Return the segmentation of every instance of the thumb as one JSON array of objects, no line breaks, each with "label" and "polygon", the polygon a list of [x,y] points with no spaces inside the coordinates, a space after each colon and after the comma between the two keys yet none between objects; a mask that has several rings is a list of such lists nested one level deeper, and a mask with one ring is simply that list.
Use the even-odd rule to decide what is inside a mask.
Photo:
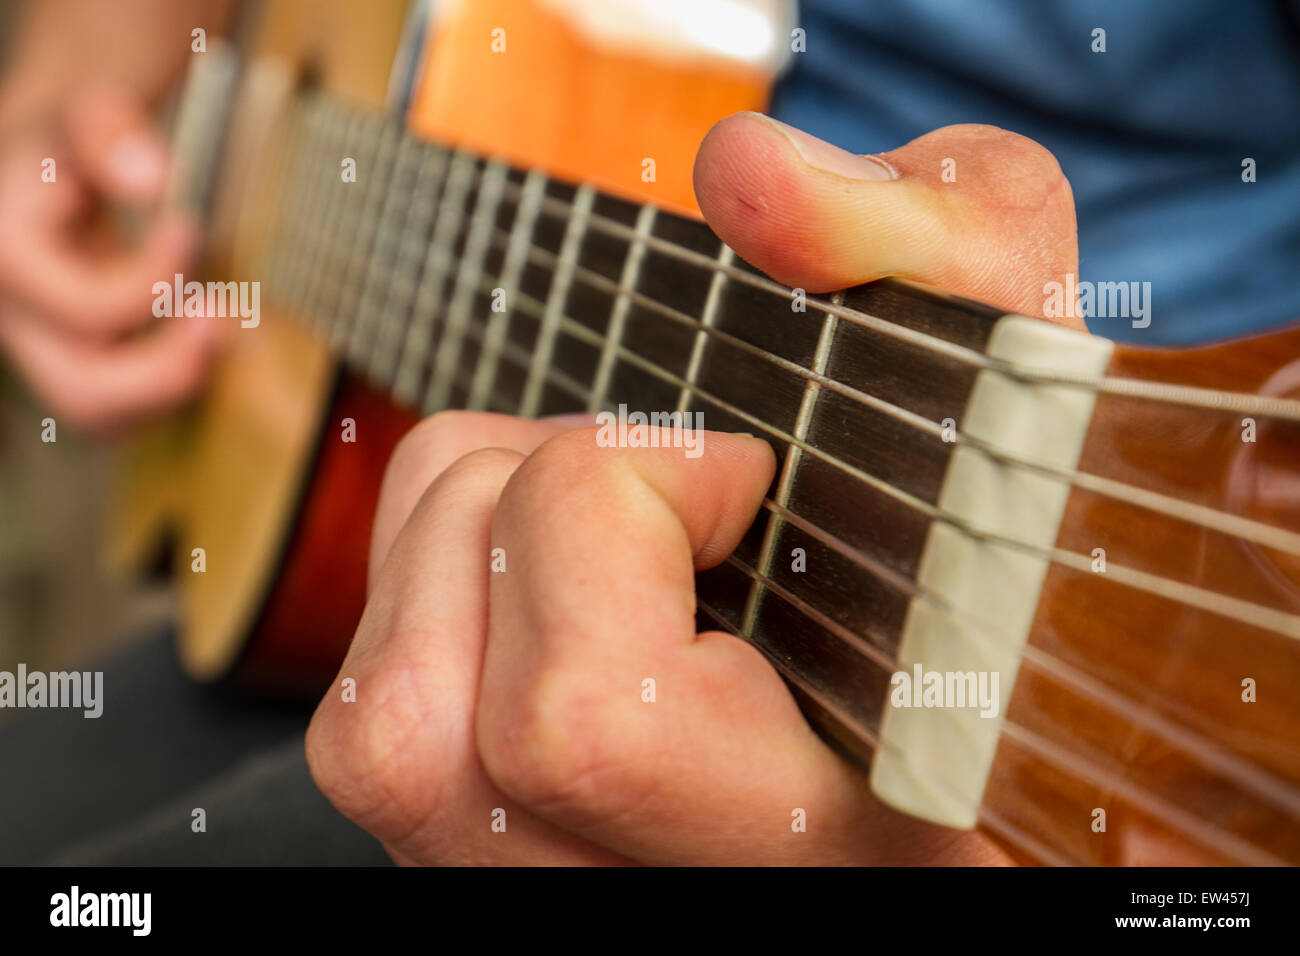
[{"label": "thumb", "polygon": [[[1072,192],[1053,155],[1030,139],[991,126],[963,125],[938,129],[896,150],[870,157],[858,156],[757,113],[739,113],[716,124],[701,144],[693,176],[697,200],[709,224],[740,256],[778,280],[816,293],[839,289],[891,275],[912,278],[1016,312],[1042,318],[1045,304],[1043,284],[1077,272],[1077,241]],[[1061,320],[1082,327],[1077,317]]]}]

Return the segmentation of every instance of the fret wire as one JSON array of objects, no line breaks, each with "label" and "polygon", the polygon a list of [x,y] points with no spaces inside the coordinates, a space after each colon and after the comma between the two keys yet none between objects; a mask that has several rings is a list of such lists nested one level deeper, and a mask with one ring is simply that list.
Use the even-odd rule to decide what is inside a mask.
[{"label": "fret wire", "polygon": [[677,411],[686,412],[689,401],[691,387],[695,382],[702,364],[705,345],[709,337],[708,332],[712,328],[727,278],[724,269],[731,264],[734,258],[734,252],[729,246],[722,244],[717,257],[717,270],[712,274],[704,308],[698,323],[699,329],[693,343],[685,378],[690,385],[683,387],[679,395]]},{"label": "fret wire", "polygon": [[297,302],[298,311],[305,316],[313,329],[320,332],[320,315],[316,308],[323,286],[322,277],[326,270],[338,232],[338,220],[347,194],[336,187],[339,174],[335,158],[351,150],[350,133],[353,121],[352,113],[341,108],[334,108],[327,120],[328,132],[322,155],[318,159],[318,203],[320,208],[313,229],[314,234],[306,236],[312,247],[312,252],[300,277]]},{"label": "fret wire", "polygon": [[305,307],[310,289],[309,280],[316,259],[321,255],[326,234],[325,225],[330,210],[332,194],[327,192],[328,162],[321,162],[322,158],[332,154],[341,131],[342,115],[322,102],[316,102],[312,153],[308,154],[308,178],[305,211],[295,235],[296,252],[291,256],[291,267],[286,279],[284,301],[304,319],[312,320]]},{"label": "fret wire", "polygon": [[313,205],[310,210],[311,218],[306,224],[309,231],[303,236],[306,253],[300,260],[300,267],[296,275],[292,300],[298,312],[305,317],[311,327],[315,330],[318,317],[309,308],[316,290],[313,280],[325,255],[341,197],[338,190],[331,188],[335,173],[331,168],[333,156],[343,152],[349,117],[342,109],[323,109],[322,122],[323,131],[322,152],[316,157]]},{"label": "fret wire", "polygon": [[[1124,796],[1131,803],[1161,819],[1182,819],[1184,829],[1196,833],[1203,844],[1222,852],[1231,847],[1226,856],[1259,862],[1279,862],[1267,853],[1204,819],[1178,809],[1168,801],[1138,784],[1126,782]],[[1119,791],[1114,772],[1096,766],[1080,767],[1080,753],[1062,751],[1061,747],[1007,719],[1001,724],[1004,732],[1071,777],[1104,790]],[[822,693],[810,693],[811,685],[797,675],[793,668],[762,646],[754,644],[785,678],[797,678],[791,681],[838,721],[845,728],[877,752],[892,746],[837,707]],[[750,639],[698,597],[697,604],[728,631],[746,641]],[[774,584],[774,592],[807,617],[814,609],[787,592],[780,593]],[[727,560],[744,574],[751,575],[754,571],[743,562]],[[984,823],[984,806],[975,806],[976,816]],[[957,796],[950,787],[945,787],[950,796]],[[886,672],[897,665],[883,665]],[[936,780],[936,786],[945,786]]]},{"label": "fret wire", "polygon": [[346,348],[350,327],[356,316],[356,304],[376,227],[378,208],[389,180],[389,167],[395,152],[398,133],[392,121],[383,116],[368,113],[360,127],[361,142],[356,151],[357,180],[349,185],[355,195],[347,206],[347,220],[341,224],[341,258],[329,277],[332,283],[325,318],[326,327],[331,342],[340,352]]},{"label": "fret wire", "polygon": [[[1295,816],[1300,800],[1291,787],[1250,764],[1234,760],[1231,755],[1217,754],[1193,731],[1177,729],[1174,733],[1157,718],[1152,718],[1130,705],[1131,719],[1140,726],[1185,751],[1212,769],[1234,779],[1252,781],[1251,791]],[[1037,668],[1050,678],[1061,682],[1063,672],[1092,696],[1109,704],[1117,695],[1095,680],[1051,656],[1018,648],[1022,661]],[[903,591],[930,603],[945,616],[966,620],[986,640],[996,644],[1005,643],[1003,635],[989,632],[985,623],[960,612],[941,597],[919,588],[911,581]],[[821,624],[879,664],[882,658],[894,667],[894,660],[846,628],[812,608]],[[800,610],[812,607],[785,590],[765,574],[761,575],[733,557],[727,561],[741,566],[756,584],[760,584]],[[875,574],[877,568],[866,556],[823,530],[819,536]],[[815,525],[768,498],[763,506],[805,529],[817,529]],[[566,331],[585,339],[598,339],[599,335],[583,325],[565,317]],[[526,296],[523,305],[540,308],[541,302]],[[887,585],[897,579],[897,574],[879,575]],[[643,362],[647,367],[659,368],[652,363]],[[829,350],[829,342],[819,344]],[[1050,668],[1045,661],[1055,661]],[[639,358],[628,352],[628,358]]]},{"label": "fret wire", "polygon": [[[754,645],[785,680],[792,684],[837,721],[841,727],[850,732],[873,751],[879,751],[888,745],[882,743],[876,735],[845,714],[840,707],[793,671],[787,663],[758,645]],[[1024,851],[1037,854],[1038,859],[1054,862],[1058,865],[1077,865],[1079,861],[1058,854],[1043,847],[1039,841],[988,811],[982,805],[976,808],[977,819]],[[725,617],[702,599],[697,598],[697,607],[719,624],[724,630],[743,640],[747,639]],[[951,794],[953,788],[945,787]]]},{"label": "fret wire", "polygon": [[[886,674],[892,673],[898,669],[898,659],[891,655],[791,592],[768,576],[733,555],[729,555],[724,561],[741,571],[751,582],[751,588],[757,587],[780,598],[797,610],[805,617],[832,633],[843,643],[854,649],[857,653]],[[748,640],[752,640],[754,632],[752,621],[750,628],[739,633]]]},{"label": "fret wire", "polygon": [[520,407],[520,415],[527,418],[535,417],[541,400],[544,381],[544,372],[550,365],[556,331],[564,308],[577,259],[578,252],[595,197],[594,190],[587,185],[579,188],[575,197],[552,278],[545,312],[542,318],[534,354],[534,361],[525,384]]},{"label": "fret wire", "polygon": [[[1161,819],[1183,818],[1185,829],[1198,833],[1205,844],[1220,849],[1229,845],[1236,847],[1235,857],[1243,858],[1272,859],[1270,855],[1228,833],[1209,821],[1175,808],[1164,798],[1137,784],[1129,784],[1126,798]],[[764,578],[741,560],[730,555],[725,561],[779,597],[806,618],[839,637],[866,657],[868,662],[888,674],[897,669],[896,660],[863,642],[851,632],[775,582]],[[1078,753],[1061,753],[1060,747],[1006,718],[1003,723],[1003,731],[1050,763],[1078,779],[1105,789],[1117,789],[1112,780],[1114,773],[1094,766],[1090,771],[1079,766],[1083,756]],[[869,731],[843,712],[834,714],[847,729],[860,733]],[[727,627],[732,633],[752,643],[750,636],[736,631],[728,622]],[[888,745],[878,739],[876,750]],[[815,698],[823,707],[825,700]],[[1198,751],[1187,756],[1199,756]]]},{"label": "fret wire", "polygon": [[498,162],[489,162],[484,168],[477,197],[447,314],[446,326],[435,357],[424,404],[426,414],[446,407],[450,400],[452,386],[463,344],[463,340],[483,272],[498,208],[506,180],[506,167]]},{"label": "fret wire", "polygon": [[486,409],[494,388],[498,357],[506,346],[509,322],[512,314],[512,304],[517,294],[531,243],[531,238],[547,182],[546,176],[540,170],[531,170],[526,177],[507,241],[500,280],[505,308],[489,317],[478,364],[470,386],[467,408],[474,410]]},{"label": "fret wire", "polygon": [[401,228],[410,210],[414,176],[419,152],[417,140],[401,135],[398,142],[365,270],[357,305],[357,314],[348,340],[347,353],[353,363],[364,367],[363,353],[368,345],[372,345],[379,337],[378,323],[381,304],[380,289],[386,276],[396,264],[396,254]]},{"label": "fret wire", "polygon": [[409,315],[415,296],[426,245],[438,205],[439,194],[450,165],[450,154],[445,150],[420,144],[421,158],[415,184],[402,228],[391,278],[387,286],[379,327],[370,362],[371,378],[389,388],[397,376],[397,366],[405,331],[401,324]]},{"label": "fret wire", "polygon": [[270,182],[277,186],[274,200],[275,208],[269,219],[270,229],[262,249],[259,271],[266,276],[266,287],[270,297],[279,298],[282,293],[289,254],[300,249],[296,234],[301,222],[309,176],[313,129],[310,122],[311,102],[295,100],[289,108],[290,149],[277,152],[279,161]]},{"label": "fret wire", "polygon": [[326,306],[332,299],[327,293],[327,285],[332,285],[331,277],[338,274],[337,260],[342,256],[340,249],[345,238],[341,226],[347,217],[347,208],[356,194],[352,187],[356,183],[344,183],[341,178],[341,156],[357,152],[354,136],[361,119],[355,114],[340,112],[331,145],[335,153],[322,156],[321,182],[325,198],[324,218],[320,245],[311,265],[311,270],[305,284],[301,310],[319,332],[326,333],[327,312]]},{"label": "fret wire", "polygon": [[[827,313],[828,316],[835,317],[836,313],[834,312],[830,312],[826,310],[821,310]],[[1082,558],[1082,555],[1076,555],[1074,556]],[[1114,381],[1124,381],[1122,380],[1111,380]],[[619,351],[625,351],[620,349]],[[811,389],[811,383],[810,386]]]},{"label": "fret wire", "polygon": [[[1085,472],[1063,469],[1016,454],[1009,453],[986,441],[957,431],[951,443],[972,448],[1002,464],[1017,466],[1091,492],[1270,547],[1288,553],[1300,555],[1300,535],[1260,522]],[[715,327],[710,327],[704,333],[840,395],[941,440],[945,429],[942,424],[785,359]],[[573,277],[605,291],[617,291],[639,304],[679,323],[697,329],[701,327],[695,318],[578,265]],[[528,255],[543,264],[553,264],[554,256],[546,250],[533,246]],[[838,319],[838,313],[828,312],[827,316]]]},{"label": "fret wire", "polygon": [[[556,387],[573,397],[585,403],[590,393],[587,387],[562,370],[553,366],[547,373],[547,385]],[[499,361],[507,361],[526,372],[532,366],[532,356],[517,345],[508,341],[503,344],[498,356]],[[467,393],[473,382],[473,372],[466,367],[456,372],[455,383],[466,387]],[[479,343],[483,341],[478,330],[471,325],[466,331],[467,337]],[[486,283],[479,288],[486,290]]]},{"label": "fret wire", "polygon": [[[1268,540],[1268,532],[1276,532],[1280,535],[1288,535],[1281,529],[1275,529],[1256,523],[1247,523],[1247,519],[1237,519],[1236,530],[1228,533],[1238,533],[1238,536],[1254,538],[1258,540],[1265,538],[1264,543],[1272,546],[1276,546],[1284,550],[1295,550],[1296,545],[1292,542],[1286,540],[1280,541]],[[836,381],[824,379],[818,383],[850,396],[858,401],[865,401],[876,407],[883,405],[888,405],[888,403],[881,403],[880,400],[840,384]],[[1112,483],[1108,480],[1095,476],[1089,476],[1076,472],[1075,477],[1081,476],[1090,484],[1089,489],[1101,493],[1116,494],[1117,490],[1125,488],[1121,483]],[[1179,506],[1192,507],[1202,510],[1191,516],[1174,514],[1185,520],[1199,520],[1203,522],[1207,515],[1219,515],[1223,519],[1235,519],[1233,515],[1224,515],[1211,509],[1203,509],[1203,506],[1188,506],[1186,502],[1178,502]],[[755,351],[759,354],[763,354],[762,350],[757,350],[752,346],[734,337],[725,336],[725,333],[720,333],[715,329],[711,329],[710,332],[729,339],[741,346]],[[1139,506],[1156,506],[1157,510],[1161,510],[1162,503],[1160,498],[1155,497],[1148,493],[1148,498]],[[1069,472],[1061,472],[1057,470],[1045,470],[1045,472],[1069,481],[1071,476]],[[1013,463],[1021,464],[1025,467],[1036,467],[1034,463],[1016,459],[1003,457]],[[920,416],[914,416],[903,410],[895,410],[903,415],[905,419],[910,418],[914,425]],[[789,363],[795,371],[807,376],[807,370],[794,363]],[[928,428],[933,429],[937,428],[937,424],[924,419],[920,419]],[[968,436],[959,436],[959,441],[963,438],[973,446],[980,447],[976,442],[971,442]],[[832,302],[832,311],[827,311],[828,315],[837,315]],[[609,280],[604,280],[604,276],[592,276],[601,280],[607,284]],[[690,324],[695,325],[695,320],[684,317]],[[635,295],[634,290],[620,290]],[[993,453],[997,450],[984,449]],[[1121,491],[1117,497],[1124,497]],[[1177,506],[1170,510],[1177,512]],[[785,364],[784,360],[780,360],[780,364]],[[1169,501],[1178,501],[1178,499],[1169,499]],[[767,358],[776,359],[775,355]],[[1266,532],[1261,535],[1261,531]]]},{"label": "fret wire", "polygon": [[[1013,647],[1021,662],[1058,684],[1069,685],[1110,711],[1121,713],[1138,726],[1198,759],[1202,765],[1226,777],[1246,782],[1251,792],[1293,815],[1300,815],[1300,794],[1283,781],[1209,742],[1198,733],[1135,703],[1098,679],[1047,653],[1027,644]],[[938,615],[968,624],[977,630],[983,639],[997,646],[1009,647],[1002,635],[989,630],[984,622],[955,607],[946,599],[874,560],[857,549],[782,505],[765,497],[762,506],[826,545],[890,587],[931,607]],[[761,586],[774,585],[768,571],[762,575]],[[850,640],[852,646],[862,649],[857,642]]]},{"label": "fret wire", "polygon": [[766,496],[761,503],[762,507],[826,546],[880,580],[890,588],[907,597],[927,601],[941,613],[952,613],[956,610],[943,598],[921,587],[916,581],[883,562],[874,559],[866,553],[793,511],[786,505],[779,504]]},{"label": "fret wire", "polygon": [[[878,736],[844,713],[841,707],[796,673],[787,662],[758,645],[754,645],[781,676],[839,722],[840,726],[851,733],[874,752],[892,746],[882,742]],[[1054,851],[1043,847],[1039,841],[980,806],[976,808],[977,819],[1023,851],[1037,854],[1038,859],[1055,862],[1059,865],[1077,865],[1079,861],[1061,856]],[[727,632],[743,640],[748,640],[723,615],[702,599],[697,598],[697,607],[721,626]],[[953,788],[945,786],[946,790],[952,795]]]},{"label": "fret wire", "polygon": [[[1090,571],[1092,562],[1090,557],[1059,548],[1046,549],[1034,544],[983,529],[826,452],[696,386],[694,393],[735,416],[787,443],[794,443],[807,453],[933,520],[942,522],[967,537],[1006,548],[1076,570]],[[1300,616],[1119,565],[1112,564],[1107,566],[1110,578],[1122,584],[1300,640]],[[685,379],[621,346],[618,351],[623,359],[668,383],[681,387]],[[575,320],[561,316],[560,326],[577,338],[597,344],[603,341],[601,336]],[[536,302],[529,297],[521,296],[521,307]]]},{"label": "fret wire", "polygon": [[[776,491],[776,503],[783,508],[788,506],[802,452],[797,445],[792,444],[787,447]],[[802,441],[807,439],[820,387],[816,381],[809,380],[802,394],[793,434]],[[760,550],[759,572],[766,576],[770,573],[779,534],[783,523],[778,513],[769,513]],[[819,335],[812,372],[823,376],[827,367],[837,321],[834,315],[826,314]],[[762,595],[759,584],[754,582],[747,596],[742,628],[746,636],[752,632]],[[834,294],[842,300],[843,292]]]},{"label": "fret wire", "polygon": [[[928,350],[940,352],[964,363],[1001,372],[1018,380],[1064,385],[1140,399],[1233,412],[1248,412],[1266,417],[1300,421],[1300,401],[1171,384],[1112,377],[1075,376],[1024,368],[1015,363],[989,357],[984,354],[858,311],[810,297],[806,300],[818,311],[828,313],[888,336],[901,339]],[[793,301],[794,293],[787,287],[732,265],[723,270],[729,278]],[[674,258],[712,269],[718,268],[715,260],[653,236],[644,236],[645,244]],[[633,241],[636,233],[622,224],[599,215],[592,215],[589,222],[598,230]],[[548,197],[542,202],[547,210],[566,212],[572,207],[562,200]],[[520,188],[508,183],[507,194],[517,196]],[[906,280],[890,280],[904,284]]]},{"label": "fret wire", "polygon": [[[845,306],[837,306],[816,297],[805,297],[806,303],[822,313],[830,312],[838,318],[982,369],[989,369],[1021,381],[1065,386],[1172,404],[1296,421],[1300,421],[1300,400],[1253,395],[1199,387],[1106,376],[1097,377],[1045,371],[998,358]],[[646,241],[649,246],[671,258],[708,268],[717,268],[716,262],[709,257],[651,235]],[[796,294],[789,287],[735,266],[725,268],[728,277],[795,302]],[[590,224],[601,232],[627,239],[632,231],[622,223],[594,214]],[[550,197],[546,201],[547,210],[561,215],[568,207],[564,201]],[[929,294],[936,294],[922,284],[892,277],[883,281],[906,286],[914,286]]]},{"label": "fret wire", "polygon": [[464,215],[464,205],[476,170],[474,160],[465,153],[455,153],[452,157],[444,191],[435,222],[433,237],[427,252],[401,355],[398,372],[393,388],[395,397],[411,406],[417,405],[421,377],[431,347],[444,284],[451,265],[452,249]]},{"label": "fret wire", "polygon": [[645,240],[651,233],[657,213],[656,206],[642,205],[639,211],[624,263],[609,322],[607,339],[602,345],[587,411],[594,414],[604,406],[615,362],[616,351],[620,346],[631,302],[628,290],[634,290],[639,280],[641,266],[645,256],[646,246]]}]

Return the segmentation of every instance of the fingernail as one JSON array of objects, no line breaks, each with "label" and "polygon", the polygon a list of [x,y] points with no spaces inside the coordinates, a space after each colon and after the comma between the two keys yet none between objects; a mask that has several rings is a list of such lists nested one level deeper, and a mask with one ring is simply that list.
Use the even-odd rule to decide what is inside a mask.
[{"label": "fingernail", "polygon": [[811,167],[851,179],[871,181],[890,181],[898,178],[897,172],[885,161],[875,157],[856,155],[779,121],[764,117],[789,140],[804,161]]},{"label": "fingernail", "polygon": [[161,186],[166,166],[166,157],[161,147],[149,137],[135,134],[123,137],[112,146],[108,160],[113,173],[122,185],[134,190],[145,191],[155,190]]}]

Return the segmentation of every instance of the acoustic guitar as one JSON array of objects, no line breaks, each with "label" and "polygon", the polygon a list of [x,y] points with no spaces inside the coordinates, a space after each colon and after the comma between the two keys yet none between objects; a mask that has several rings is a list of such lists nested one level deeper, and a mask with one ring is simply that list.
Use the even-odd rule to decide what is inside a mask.
[{"label": "acoustic guitar", "polygon": [[[602,39],[555,0],[418,5],[269,2],[240,24],[235,46],[196,53],[175,126],[184,170],[175,197],[209,209],[207,279],[260,282],[263,310],[256,327],[232,329],[230,350],[201,406],[136,448],[119,522],[118,557],[143,556],[171,528],[182,600],[180,657],[195,679],[266,692],[319,695],[333,678],[364,604],[365,556],[380,479],[395,442],[423,415],[460,407],[528,416],[618,408],[703,413],[708,428],[749,432],[770,440],[781,466],[754,525],[734,555],[697,579],[700,628],[724,628],[755,644],[784,677],[813,727],[869,776],[875,793],[898,810],[956,828],[980,827],[1027,863],[1300,863],[1300,326],[1196,349],[1139,349],[1032,320],[894,278],[818,298],[781,286],[734,256],[699,219],[689,185],[694,149],[712,122],[737,110],[763,108],[771,64],[696,50],[678,54]],[[925,674],[945,675],[955,693],[997,674],[995,712],[924,706]]]}]

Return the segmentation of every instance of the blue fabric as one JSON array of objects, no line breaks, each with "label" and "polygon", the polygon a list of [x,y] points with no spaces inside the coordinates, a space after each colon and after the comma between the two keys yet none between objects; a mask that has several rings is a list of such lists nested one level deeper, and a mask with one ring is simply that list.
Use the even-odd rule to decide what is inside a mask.
[{"label": "blue fabric", "polygon": [[[796,55],[774,94],[773,115],[858,153],[890,150],[932,129],[955,123],[987,123],[1028,135],[1054,152],[1072,185],[1078,210],[1082,281],[1150,281],[1151,325],[1135,330],[1127,318],[1092,318],[1091,330],[1114,339],[1144,344],[1184,344],[1238,335],[1300,319],[1300,2],[1293,0],[1093,0],[1085,4],[1031,0],[800,0],[800,24],[806,31],[807,52]],[[1242,160],[1250,156],[1257,162],[1257,182],[1242,182]],[[1092,53],[1092,30],[1106,29],[1106,53]]]}]

